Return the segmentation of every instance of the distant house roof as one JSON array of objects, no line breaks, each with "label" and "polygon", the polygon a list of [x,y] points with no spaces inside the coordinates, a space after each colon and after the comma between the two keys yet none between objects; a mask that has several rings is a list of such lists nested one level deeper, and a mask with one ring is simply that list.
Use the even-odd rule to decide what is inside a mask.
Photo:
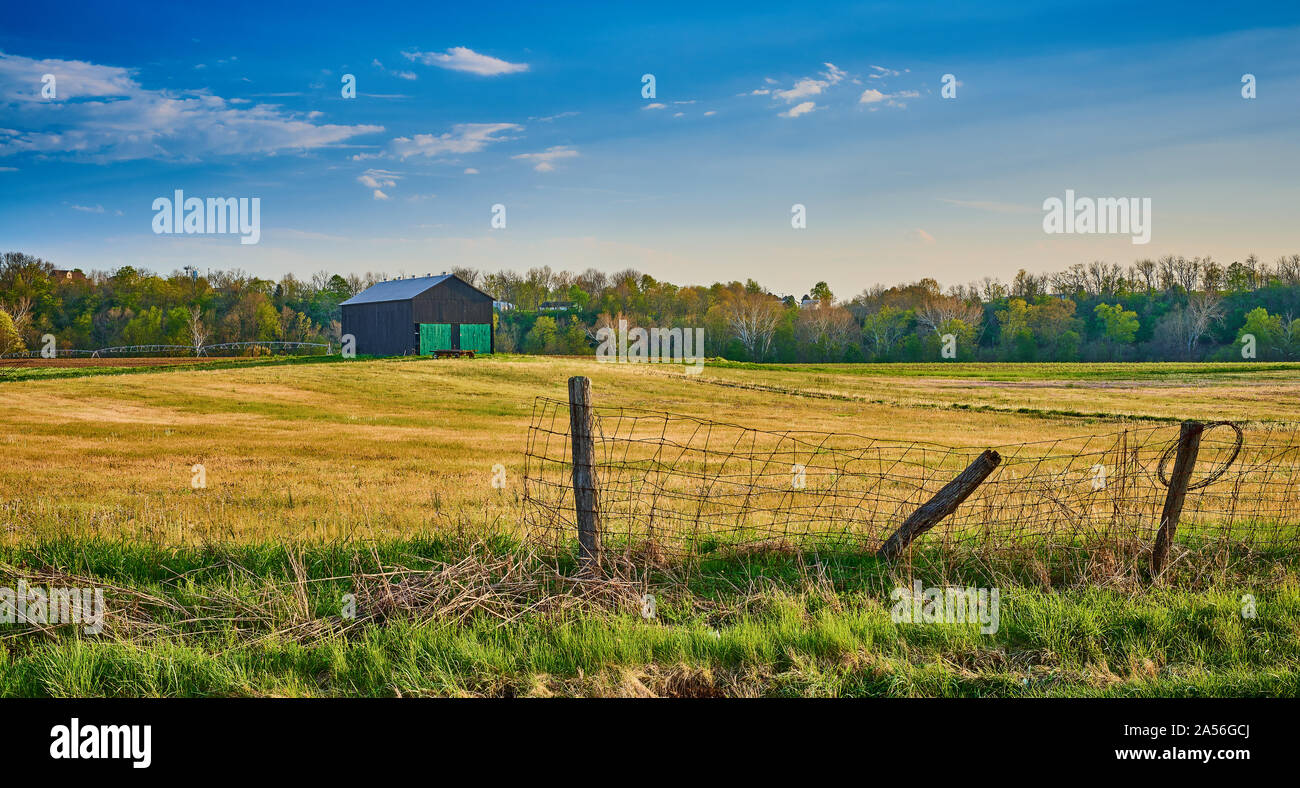
[{"label": "distant house roof", "polygon": [[569,301],[544,301],[539,305],[539,309],[546,310],[564,310],[576,307],[576,303]]},{"label": "distant house roof", "polygon": [[[415,277],[389,280],[377,283],[358,294],[344,301],[340,305],[349,305],[408,300],[450,279],[464,281],[452,274],[443,274],[435,276]],[[492,297],[477,288],[473,288],[487,297]]]}]

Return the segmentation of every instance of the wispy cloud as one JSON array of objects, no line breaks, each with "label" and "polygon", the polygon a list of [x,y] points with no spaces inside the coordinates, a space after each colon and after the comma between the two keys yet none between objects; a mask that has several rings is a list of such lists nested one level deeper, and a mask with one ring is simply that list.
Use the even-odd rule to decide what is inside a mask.
[{"label": "wispy cloud", "polygon": [[527,71],[530,67],[525,63],[513,63],[494,57],[476,52],[466,47],[452,47],[444,53],[424,52],[416,50],[401,53],[408,59],[428,65],[486,76],[494,76]]},{"label": "wispy cloud", "polygon": [[[182,92],[144,88],[126,68],[55,59],[40,60],[0,53],[0,107],[6,117],[6,128],[0,129],[0,157],[30,152],[48,155],[62,154],[75,159],[100,162],[152,159],[196,160],[208,156],[267,154],[309,150],[334,145],[356,136],[382,131],[383,126],[318,124],[269,104],[244,108],[204,90]],[[57,79],[57,99],[47,100],[40,95],[41,82],[32,76],[52,73]]]},{"label": "wispy cloud", "polygon": [[985,200],[961,200],[946,198],[937,198],[942,202],[952,205],[996,213],[1013,214],[1021,214],[1038,213],[1039,209],[1032,206]]},{"label": "wispy cloud", "polygon": [[358,176],[357,181],[368,188],[373,190],[372,195],[374,200],[388,200],[388,195],[382,190],[395,188],[398,180],[402,178],[402,174],[386,170],[372,168],[365,171],[362,175]]},{"label": "wispy cloud", "polygon": [[[918,91],[912,90],[905,90],[890,94],[873,88],[868,88],[861,93],[858,100],[858,104],[881,105],[898,108],[907,107],[903,100],[916,98],[920,95]],[[872,106],[873,111],[879,107]]]},{"label": "wispy cloud", "polygon": [[539,117],[530,117],[529,120],[531,121],[535,120],[539,122],[552,122],[560,119],[577,116],[581,113],[575,111],[564,111],[551,116]]},{"label": "wispy cloud", "polygon": [[372,65],[385,73],[406,80],[416,80],[417,76],[414,72],[406,71],[402,71],[390,69],[384,66],[382,62],[376,58],[372,61]]},{"label": "wispy cloud", "polygon": [[567,146],[553,146],[541,152],[535,153],[519,154],[512,157],[513,159],[535,162],[534,170],[538,172],[550,172],[555,170],[554,162],[561,159],[571,158],[579,156],[579,152]]},{"label": "wispy cloud", "polygon": [[[417,156],[433,157],[448,154],[461,154],[479,152],[489,144],[502,141],[509,138],[496,136],[503,132],[521,130],[522,126],[512,123],[467,123],[454,125],[451,131],[440,135],[428,134],[417,134],[410,137],[397,137],[390,143],[389,153],[402,159]],[[353,158],[372,158],[365,154]]]}]

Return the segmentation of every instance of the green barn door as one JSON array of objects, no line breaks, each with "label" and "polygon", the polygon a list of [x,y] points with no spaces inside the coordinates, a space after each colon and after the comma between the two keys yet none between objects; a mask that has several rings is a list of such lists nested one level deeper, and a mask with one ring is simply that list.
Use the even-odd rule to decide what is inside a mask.
[{"label": "green barn door", "polygon": [[491,326],[487,324],[460,324],[460,349],[465,350],[473,350],[476,355],[491,354]]},{"label": "green barn door", "polygon": [[451,324],[419,324],[420,334],[420,355],[429,355],[438,350],[451,350]]}]

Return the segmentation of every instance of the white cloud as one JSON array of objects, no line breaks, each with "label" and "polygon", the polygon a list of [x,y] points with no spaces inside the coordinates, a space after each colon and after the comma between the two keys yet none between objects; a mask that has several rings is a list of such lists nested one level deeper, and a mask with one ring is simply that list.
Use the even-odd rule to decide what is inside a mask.
[{"label": "white cloud", "polygon": [[704,113],[705,116],[712,116],[716,114],[716,110],[709,110],[705,112]]},{"label": "white cloud", "polygon": [[[826,89],[837,84],[842,81],[848,76],[846,72],[831,63],[822,64],[827,68],[817,76],[821,78],[805,77],[797,80],[792,87],[788,89],[772,91],[773,95],[791,104],[804,99],[822,94]],[[767,92],[760,89],[753,91],[753,95],[762,95]],[[812,109],[810,108],[796,114],[802,114]],[[787,115],[783,112],[782,115],[793,117],[798,115]]]},{"label": "white cloud", "polygon": [[404,56],[413,61],[448,69],[467,72],[485,76],[493,76],[527,71],[530,67],[524,63],[513,63],[494,57],[478,53],[466,47],[452,47],[444,53],[429,53],[417,51],[403,52]]},{"label": "white cloud", "polygon": [[[146,89],[124,68],[56,59],[39,60],[0,52],[0,114],[5,115],[7,128],[0,129],[0,157],[22,153],[63,154],[75,159],[100,162],[151,159],[196,160],[206,156],[266,154],[307,150],[330,146],[359,135],[383,131],[383,126],[315,124],[308,118],[283,111],[275,105],[257,105],[244,108],[204,90],[184,91]],[[49,100],[42,98],[40,75],[55,74],[58,98]]]},{"label": "white cloud", "polygon": [[555,170],[554,161],[561,159],[577,157],[580,152],[567,146],[553,146],[542,152],[514,155],[513,159],[535,162],[534,170],[538,172],[550,172]]},{"label": "white cloud", "polygon": [[667,105],[662,103],[656,102],[644,105],[642,108],[644,110],[665,109]]},{"label": "white cloud", "polygon": [[397,182],[402,176],[398,173],[385,170],[371,168],[367,170],[357,178],[358,182],[370,189],[391,188],[395,187]]},{"label": "white cloud", "polygon": [[418,134],[411,137],[398,137],[391,141],[389,148],[391,154],[403,159],[413,156],[432,157],[447,154],[458,154],[478,152],[484,149],[488,144],[502,141],[508,138],[495,136],[500,132],[520,130],[524,127],[511,123],[467,123],[454,125],[451,131],[440,135],[426,134]]},{"label": "white cloud", "polygon": [[72,204],[71,207],[75,210],[83,212],[100,214],[104,213],[104,208],[100,203],[93,206],[87,206]]},{"label": "white cloud", "polygon": [[776,96],[790,103],[799,99],[820,94],[830,84],[826,81],[809,78],[802,78],[796,82],[792,88],[784,90],[778,90],[774,92]]},{"label": "white cloud", "polygon": [[538,117],[530,117],[529,121],[536,120],[540,122],[552,122],[556,120],[579,115],[580,113],[576,111],[565,111],[552,116]]},{"label": "white cloud", "polygon": [[809,113],[815,110],[815,102],[807,101],[799,104],[791,108],[785,112],[779,113],[781,117],[794,118]]},{"label": "white cloud", "polygon": [[[906,90],[891,94],[884,93],[874,88],[868,88],[862,92],[857,103],[874,105],[882,103],[886,106],[897,108],[904,108],[907,106],[899,99],[910,99],[919,97],[919,92],[914,90]],[[878,107],[873,106],[871,111],[875,111]]]},{"label": "white cloud", "polygon": [[911,235],[913,239],[925,245],[931,245],[937,242],[933,235],[920,228],[917,228],[912,231]]},{"label": "white cloud", "polygon": [[836,84],[844,79],[847,75],[847,73],[833,64],[827,62],[823,64],[828,70],[821,75],[831,84]]},{"label": "white cloud", "polygon": [[367,170],[361,175],[357,177],[357,181],[367,188],[372,190],[372,196],[374,200],[388,200],[390,196],[382,190],[395,188],[402,175],[398,173],[386,170],[372,168]]},{"label": "white cloud", "polygon": [[471,167],[464,170],[464,174],[469,175],[474,175],[479,174],[479,170]]}]

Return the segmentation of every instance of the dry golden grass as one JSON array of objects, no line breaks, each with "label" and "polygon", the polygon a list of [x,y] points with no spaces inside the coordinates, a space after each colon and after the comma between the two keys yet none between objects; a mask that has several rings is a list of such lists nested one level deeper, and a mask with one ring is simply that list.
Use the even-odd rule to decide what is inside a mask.
[{"label": "dry golden grass", "polygon": [[[1021,380],[988,380],[996,375],[965,365],[898,375],[887,366],[757,368],[711,367],[695,378],[669,367],[601,364],[574,358],[499,357],[464,361],[415,359],[207,370],[176,370],[0,384],[0,528],[9,542],[59,535],[122,535],[167,543],[284,538],[324,540],[456,530],[472,533],[517,529],[526,435],[535,396],[564,399],[569,375],[590,375],[598,402],[676,412],[770,430],[809,429],[979,447],[1110,431],[1132,418],[1296,419],[1300,380],[1295,368],[1179,376],[1162,364],[1158,376],[1118,369],[1110,380],[1079,380],[1051,365],[1010,367]],[[205,467],[206,489],[191,488],[193,465]],[[506,468],[505,489],[492,487],[493,465]]]}]

